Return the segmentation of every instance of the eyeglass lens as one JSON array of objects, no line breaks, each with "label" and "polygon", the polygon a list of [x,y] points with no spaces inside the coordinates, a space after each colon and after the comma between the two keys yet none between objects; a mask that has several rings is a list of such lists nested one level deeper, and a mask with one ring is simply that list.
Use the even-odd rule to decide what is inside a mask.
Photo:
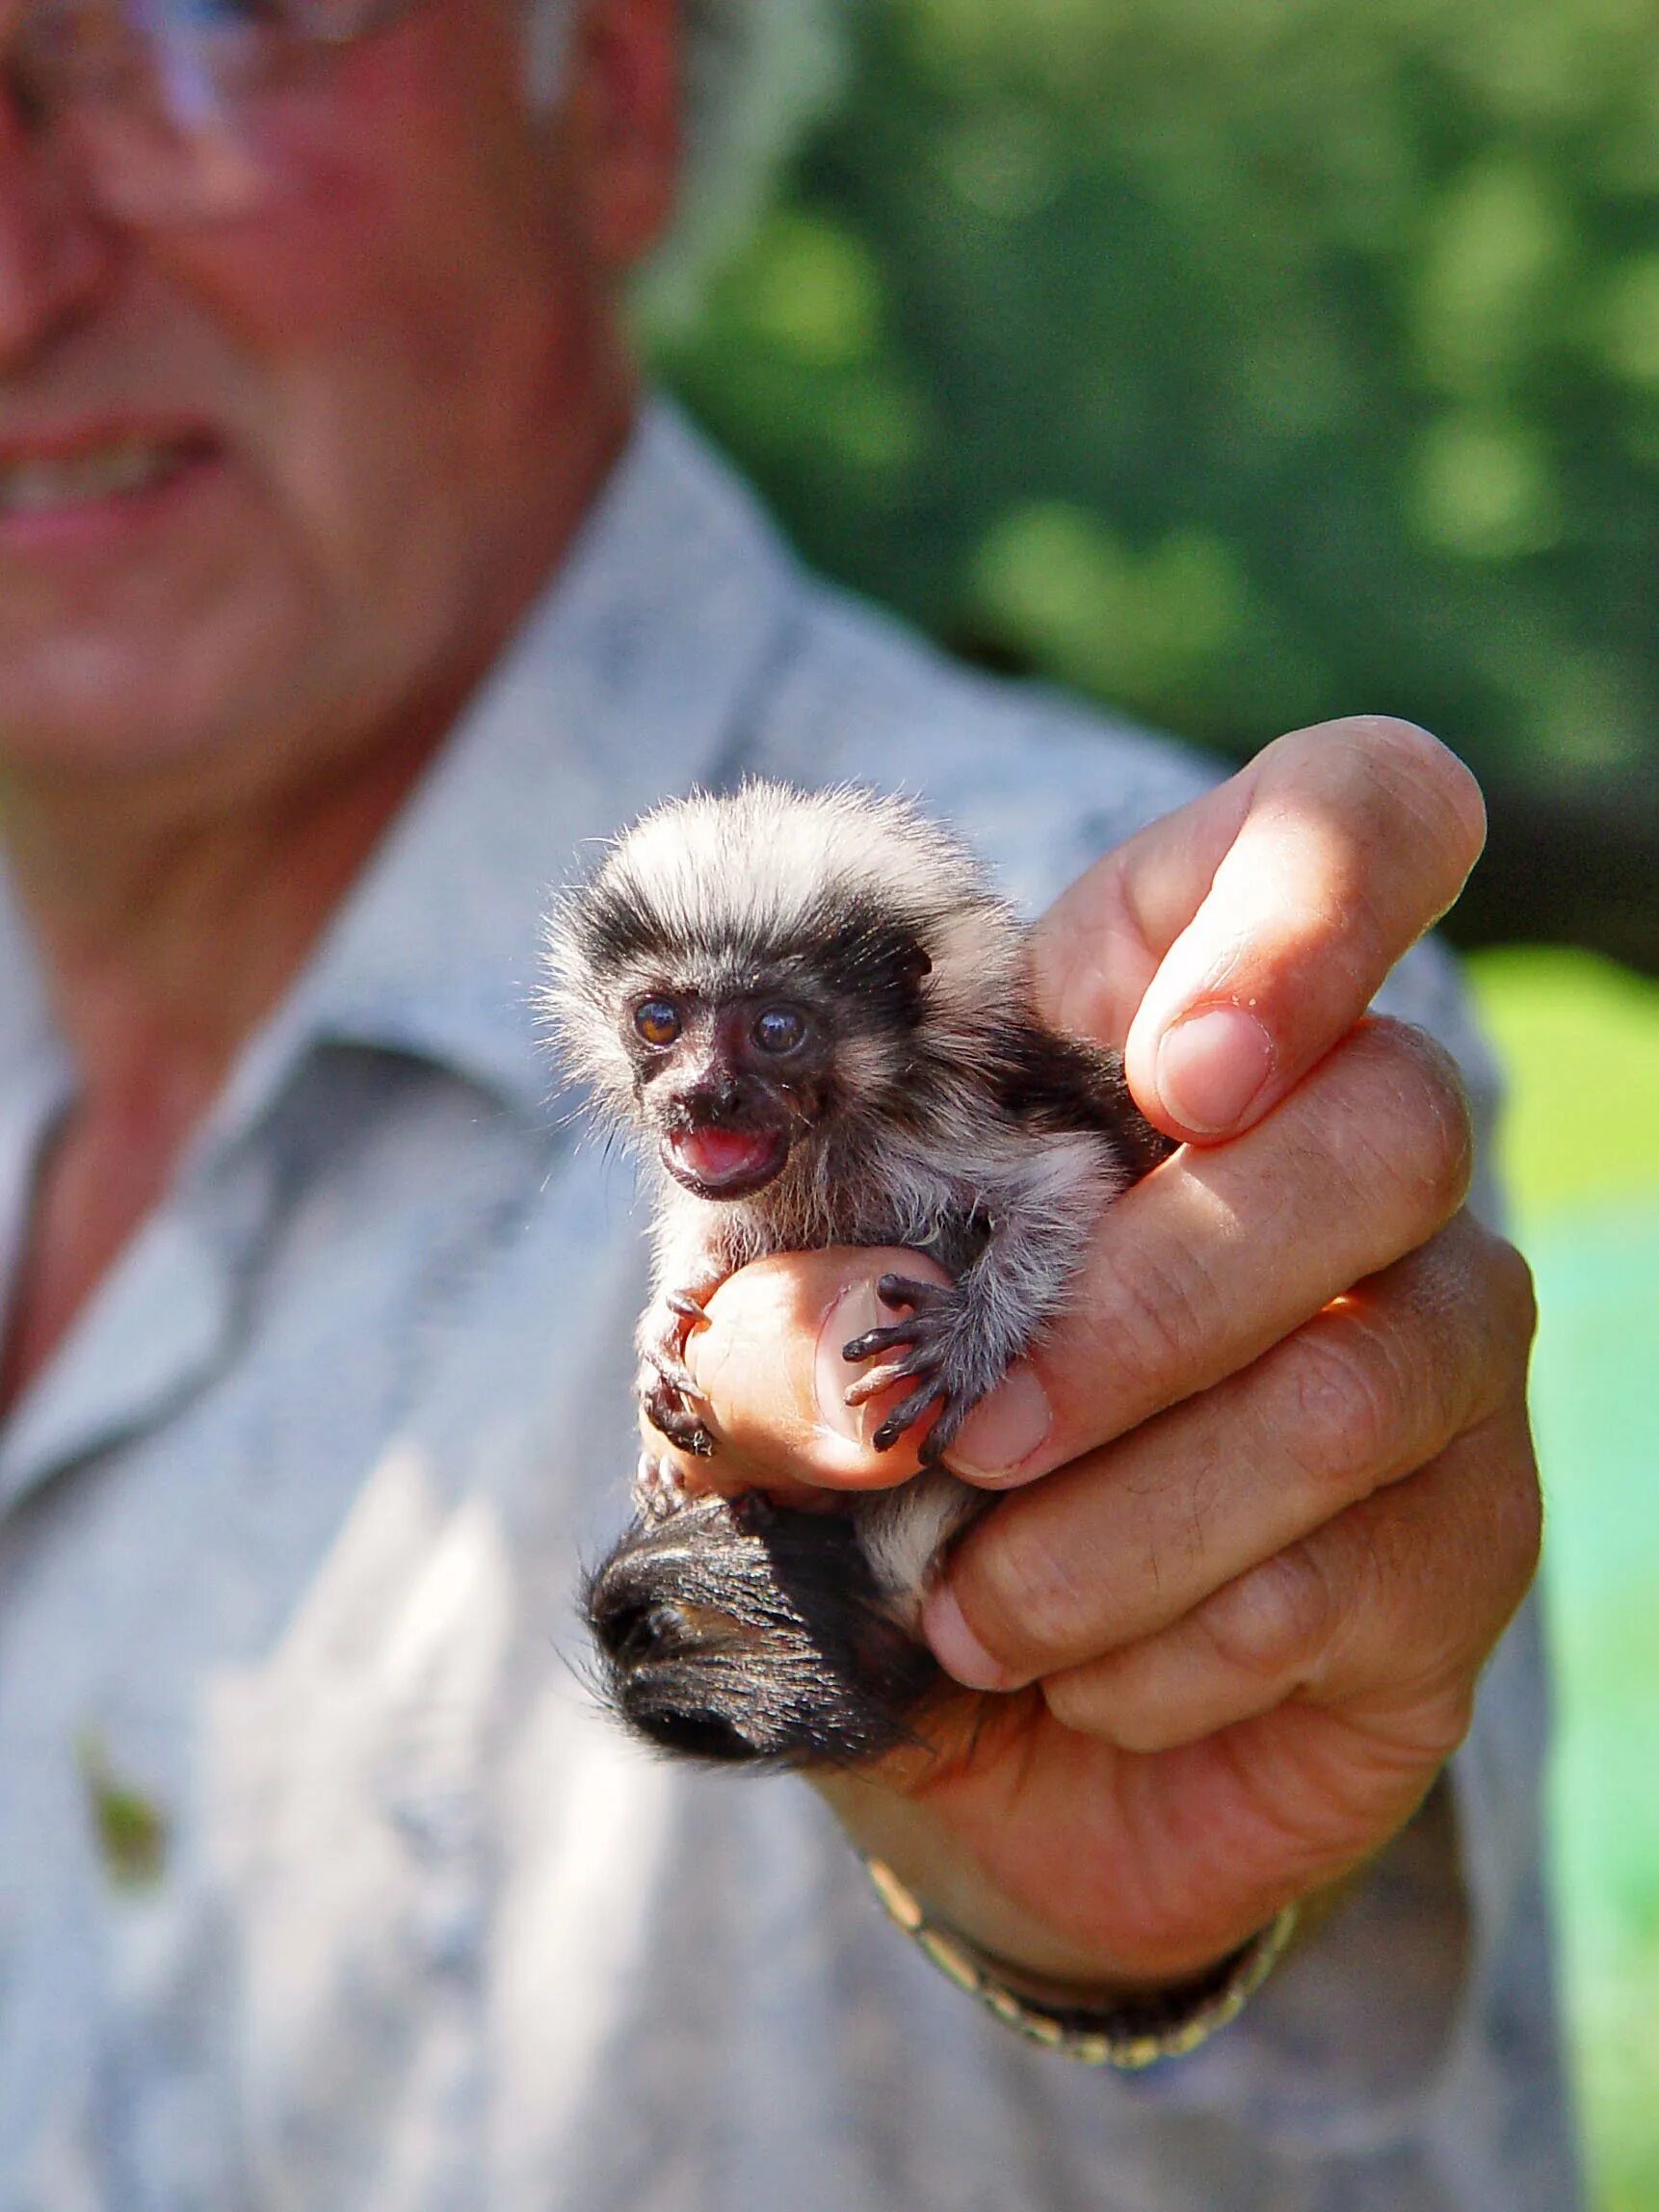
[{"label": "eyeglass lens", "polygon": [[261,96],[312,80],[328,68],[329,53],[381,28],[416,0],[29,0],[8,40],[3,65],[14,106],[28,128],[67,151],[101,208],[118,219],[140,223],[238,214],[256,207],[281,188],[275,149],[262,126]]}]

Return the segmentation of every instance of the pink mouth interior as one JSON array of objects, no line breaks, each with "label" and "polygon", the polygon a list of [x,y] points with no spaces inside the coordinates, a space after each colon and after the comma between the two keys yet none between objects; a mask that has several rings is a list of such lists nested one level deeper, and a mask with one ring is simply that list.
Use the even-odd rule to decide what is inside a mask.
[{"label": "pink mouth interior", "polygon": [[679,1162],[697,1178],[717,1184],[757,1172],[774,1163],[777,1139],[770,1132],[745,1132],[711,1126],[686,1131],[675,1136],[672,1144]]}]

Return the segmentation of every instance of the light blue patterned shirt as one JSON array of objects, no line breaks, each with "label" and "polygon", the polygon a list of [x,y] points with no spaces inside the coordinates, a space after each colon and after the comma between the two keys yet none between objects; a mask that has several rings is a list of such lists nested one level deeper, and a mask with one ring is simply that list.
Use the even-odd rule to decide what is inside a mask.
[{"label": "light blue patterned shirt", "polygon": [[[620,1520],[631,1461],[628,1337],[645,1278],[629,1180],[561,1126],[532,1009],[540,908],[576,852],[663,793],[750,765],[803,781],[851,777],[914,789],[993,855],[1015,893],[1036,907],[1102,849],[1200,787],[1204,765],[1043,695],[984,683],[801,573],[724,467],[662,406],[650,409],[576,548],[382,846],[287,1003],[249,1048],[160,1205],[0,1436],[0,2206],[7,2212],[995,2212],[1089,2207],[1140,2212],[1568,2212],[1576,2200],[1555,2052],[1535,1804],[1544,1701],[1530,1613],[1494,1658],[1454,1778],[1335,1921],[1203,2052],[1133,2080],[1081,2069],[1014,2041],[942,1980],[882,1920],[834,1825],[803,1785],[686,1773],[639,1753],[592,1705],[571,1598],[578,1569]],[[0,943],[0,1248],[13,1267],[33,1162],[70,1078],[11,913]],[[1392,1000],[1457,1048],[1485,1107],[1490,1083],[1443,961],[1427,951],[1408,961]]]}]

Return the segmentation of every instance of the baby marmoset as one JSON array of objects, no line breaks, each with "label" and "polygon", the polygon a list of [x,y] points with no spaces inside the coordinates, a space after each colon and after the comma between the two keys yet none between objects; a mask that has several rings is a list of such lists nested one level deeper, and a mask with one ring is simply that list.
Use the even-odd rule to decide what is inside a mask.
[{"label": "baby marmoset", "polygon": [[727,796],[695,796],[652,811],[612,847],[594,875],[554,910],[547,1006],[569,1071],[589,1086],[597,1113],[645,1153],[656,1184],[654,1294],[640,1326],[641,1400],[651,1426],[686,1453],[715,1450],[683,1355],[705,1300],[731,1272],[765,1253],[838,1245],[899,1245],[930,1253],[953,1279],[943,1288],[888,1275],[879,1289],[892,1321],[850,1342],[843,1356],[865,1367],[848,1401],[897,1393],[871,1441],[881,1451],[916,1427],[925,1473],[895,1488],[845,1498],[839,1512],[803,1514],[751,1498],[685,1497],[648,1451],[640,1463],[634,1525],[587,1584],[587,1607],[614,1703],[656,1744],[707,1758],[784,1762],[868,1757],[905,1737],[938,1672],[915,1631],[920,1603],[942,1550],[987,1500],[939,1465],[967,1414],[1059,1312],[1100,1210],[1172,1148],[1131,1104],[1117,1056],[1040,1027],[1031,1007],[1021,925],[973,855],[907,802],[848,787],[811,793],[755,780]]}]

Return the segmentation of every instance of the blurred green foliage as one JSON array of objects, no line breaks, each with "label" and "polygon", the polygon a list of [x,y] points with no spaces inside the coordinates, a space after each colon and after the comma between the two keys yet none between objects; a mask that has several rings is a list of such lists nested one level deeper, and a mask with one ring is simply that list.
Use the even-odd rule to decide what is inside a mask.
[{"label": "blurred green foliage", "polygon": [[[1540,1232],[1566,1219],[1580,1220],[1601,1207],[1659,1206],[1659,987],[1605,960],[1582,952],[1516,948],[1488,951],[1467,964],[1484,1021],[1506,1066],[1510,1093],[1500,1138],[1500,1167],[1505,1186],[1514,1199],[1523,1231]],[[1593,1136],[1586,1134],[1587,1101],[1594,1100]]]},{"label": "blurred green foliage", "polygon": [[1041,669],[1170,727],[1243,751],[1279,728],[1361,706],[1412,714],[1453,739],[1480,764],[1540,777],[1633,763],[1659,753],[1659,630],[1650,614],[1659,540],[1659,0],[866,0],[850,92],[695,327],[660,346],[669,377],[768,492],[811,559],[956,641]]}]

